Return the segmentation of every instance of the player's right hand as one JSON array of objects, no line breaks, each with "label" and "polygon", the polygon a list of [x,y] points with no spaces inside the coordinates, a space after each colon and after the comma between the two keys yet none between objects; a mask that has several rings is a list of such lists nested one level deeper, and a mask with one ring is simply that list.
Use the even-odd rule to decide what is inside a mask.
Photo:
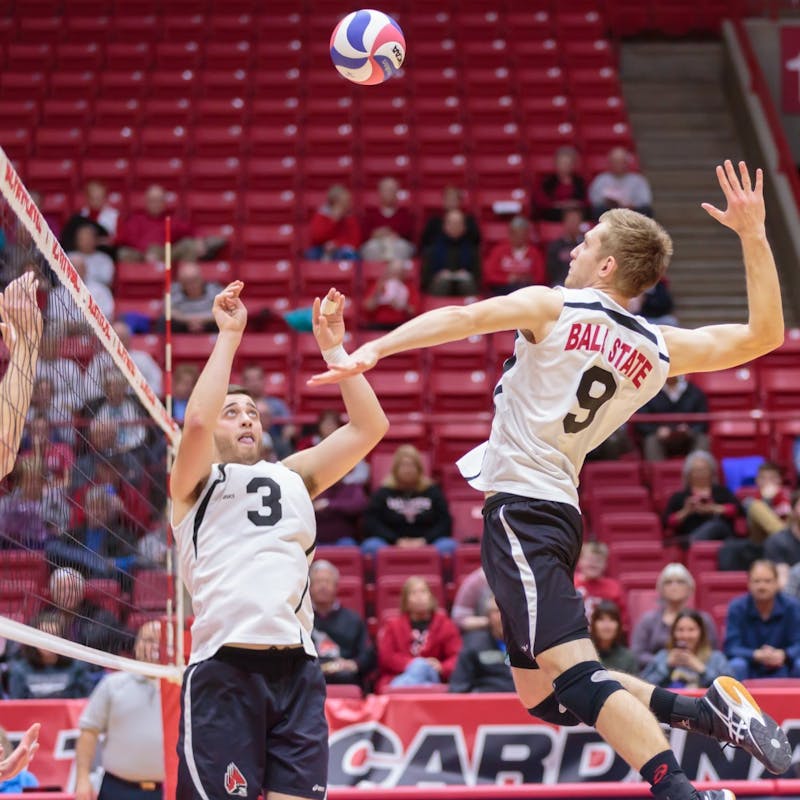
[{"label": "player's right hand", "polygon": [[7,347],[11,352],[18,343],[38,346],[42,332],[42,316],[37,303],[36,294],[38,283],[32,272],[27,272],[11,282],[0,295],[0,316],[3,320],[0,324],[0,332]]},{"label": "player's right hand", "polygon": [[337,383],[345,379],[367,371],[373,368],[379,359],[378,352],[371,343],[367,343],[354,351],[349,357],[347,361],[340,364],[331,364],[326,372],[314,375],[307,381],[308,385],[317,385],[333,383]]},{"label": "player's right hand", "polygon": [[[0,779],[4,781],[10,779],[26,768],[33,758],[38,747],[38,738],[41,725],[36,722],[27,730],[19,744],[11,754],[0,762]],[[0,747],[0,757],[4,754]]]},{"label": "player's right hand", "polygon": [[240,298],[240,294],[244,286],[243,282],[237,280],[230,283],[215,297],[213,305],[213,316],[220,331],[240,333],[244,331],[247,321],[247,310]]}]

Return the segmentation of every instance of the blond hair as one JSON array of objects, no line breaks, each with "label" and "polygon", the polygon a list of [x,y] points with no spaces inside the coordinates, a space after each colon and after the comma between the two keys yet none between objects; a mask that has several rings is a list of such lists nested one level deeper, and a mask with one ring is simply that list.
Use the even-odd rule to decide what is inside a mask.
[{"label": "blond hair", "polygon": [[397,473],[400,462],[403,458],[408,458],[412,459],[417,469],[418,475],[417,483],[414,487],[415,491],[423,492],[429,488],[433,482],[431,478],[425,473],[425,466],[421,454],[417,448],[409,444],[398,446],[393,456],[389,473],[383,482],[383,486],[392,489],[398,488]]},{"label": "blond hair", "polygon": [[400,601],[400,610],[402,614],[409,614],[408,599],[410,594],[415,584],[420,584],[424,585],[428,592],[430,600],[429,609],[431,614],[436,611],[438,607],[438,603],[436,598],[432,591],[428,582],[424,577],[413,575],[406,579],[402,587]]},{"label": "blond hair", "polygon": [[613,257],[617,263],[614,281],[616,287],[623,296],[631,298],[654,286],[665,273],[673,252],[672,240],[664,228],[652,219],[629,209],[613,209],[603,213],[598,220],[605,225],[601,236],[601,251],[603,255]]}]

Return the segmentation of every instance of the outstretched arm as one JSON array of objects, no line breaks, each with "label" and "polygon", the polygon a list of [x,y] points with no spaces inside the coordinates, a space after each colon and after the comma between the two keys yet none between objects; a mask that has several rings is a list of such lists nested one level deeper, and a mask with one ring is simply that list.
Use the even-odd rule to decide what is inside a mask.
[{"label": "outstretched arm", "polygon": [[242,281],[234,281],[215,297],[213,308],[214,317],[220,330],[211,354],[191,394],[186,408],[183,434],[170,479],[170,489],[173,500],[180,502],[191,502],[197,486],[208,477],[212,462],[213,433],[225,400],[234,357],[246,325],[247,312],[239,296],[243,287]]},{"label": "outstretched arm", "polygon": [[324,374],[314,376],[310,383],[325,383],[336,382],[374,367],[378,360],[393,354],[422,347],[429,347],[466,338],[470,336],[518,329],[531,331],[535,340],[543,338],[559,315],[563,304],[561,292],[542,286],[534,286],[521,289],[506,296],[492,298],[463,306],[448,306],[427,312],[407,322],[383,336],[357,349],[346,362],[334,365]]},{"label": "outstretched arm", "polygon": [[706,202],[701,205],[715,219],[738,234],[741,240],[745,267],[749,316],[746,324],[713,325],[690,330],[665,326],[661,328],[670,354],[670,375],[719,370],[745,363],[774,349],[783,343],[784,327],[780,287],[775,261],[766,237],[762,169],[756,170],[755,186],[751,187],[750,176],[745,162],[739,162],[739,177],[732,163],[728,160],[716,169],[718,179],[727,202],[727,209],[723,211]]},{"label": "outstretched arm", "polygon": [[[313,498],[341,479],[370,452],[388,430],[389,423],[370,385],[363,376],[356,374],[341,382],[341,391],[349,422],[336,430],[314,447],[296,453],[283,460],[284,465],[300,474]],[[313,331],[323,355],[329,363],[348,358],[341,346],[345,332],[343,318],[344,296],[331,288],[325,300],[325,313],[322,313],[319,299],[315,300],[312,313]]]},{"label": "outstretched arm", "polygon": [[37,282],[32,273],[26,273],[10,283],[0,297],[0,332],[9,351],[10,358],[7,370],[0,385],[0,479],[9,474],[15,462],[31,397],[38,357],[38,350],[42,332],[42,318],[36,300]]}]

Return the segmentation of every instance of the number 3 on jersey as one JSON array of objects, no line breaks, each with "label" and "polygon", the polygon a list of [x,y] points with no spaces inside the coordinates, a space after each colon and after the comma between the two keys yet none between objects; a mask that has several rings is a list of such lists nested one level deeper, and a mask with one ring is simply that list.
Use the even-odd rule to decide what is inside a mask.
[{"label": "number 3 on jersey", "polygon": [[[617,383],[613,373],[599,366],[595,365],[586,370],[583,374],[576,393],[576,399],[579,407],[587,413],[580,421],[577,415],[572,413],[567,414],[563,421],[564,431],[569,434],[581,432],[590,425],[601,407],[613,397],[617,388]],[[599,395],[595,387],[597,383],[601,388]]]},{"label": "number 3 on jersey", "polygon": [[[279,485],[274,479],[266,477],[254,477],[247,483],[246,490],[248,494],[258,494],[261,499],[261,507],[267,511],[248,511],[247,516],[252,524],[261,527],[271,526],[279,522],[282,516],[281,497],[281,490]],[[262,492],[261,489],[268,489],[268,492]]]}]

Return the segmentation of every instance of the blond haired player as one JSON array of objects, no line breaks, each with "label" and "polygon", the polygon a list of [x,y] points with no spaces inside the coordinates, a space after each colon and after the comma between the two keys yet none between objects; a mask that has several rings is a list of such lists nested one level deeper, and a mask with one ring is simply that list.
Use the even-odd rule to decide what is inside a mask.
[{"label": "blond haired player", "polygon": [[673,250],[669,236],[655,221],[629,210],[608,211],[573,251],[564,290],[534,287],[462,307],[447,307],[424,314],[354,352],[349,361],[315,378],[317,382],[337,380],[371,368],[381,358],[398,352],[507,329],[518,330],[515,349],[494,392],[495,415],[489,440],[459,460],[459,469],[473,487],[486,492],[482,557],[485,573],[499,605],[516,688],[521,700],[534,716],[563,725],[591,724],[649,784],[658,800],[731,800],[731,790],[697,792],[679,767],[656,720],[697,731],[744,748],[773,772],[784,773],[792,759],[786,734],[758,707],[742,685],[730,678],[718,678],[703,699],[688,698],[603,669],[588,634],[583,603],[572,581],[583,535],[576,488],[583,458],[660,390],[668,376],[727,368],[752,360],[782,344],[784,331],[777,269],[766,237],[762,171],[757,169],[754,187],[744,161],[737,172],[729,160],[716,173],[728,205],[724,211],[704,202],[706,212],[740,236],[746,269],[749,316],[747,324],[714,325],[694,330],[654,326],[626,311],[628,302],[663,276]]}]

